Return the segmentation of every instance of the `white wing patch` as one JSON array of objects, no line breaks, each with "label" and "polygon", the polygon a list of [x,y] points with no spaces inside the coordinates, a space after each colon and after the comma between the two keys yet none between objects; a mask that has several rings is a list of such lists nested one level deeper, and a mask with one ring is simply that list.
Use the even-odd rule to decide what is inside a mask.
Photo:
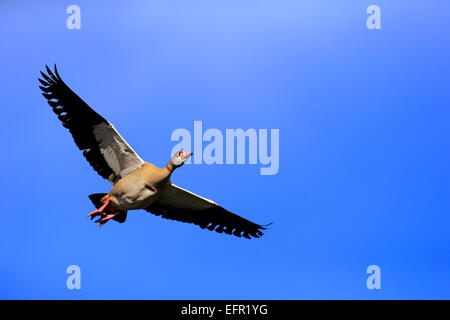
[{"label": "white wing patch", "polygon": [[122,178],[143,165],[144,161],[140,158],[126,141],[115,129],[112,124],[102,123],[93,127],[93,132],[98,143],[102,154],[108,164],[114,172],[114,173]]}]

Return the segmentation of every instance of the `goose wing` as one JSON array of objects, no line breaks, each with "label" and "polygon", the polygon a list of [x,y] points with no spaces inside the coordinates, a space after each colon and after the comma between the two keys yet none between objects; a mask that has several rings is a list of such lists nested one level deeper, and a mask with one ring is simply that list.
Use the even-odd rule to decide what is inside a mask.
[{"label": "goose wing", "polygon": [[92,167],[99,175],[108,180],[113,184],[125,176],[129,173],[142,166],[144,162],[121,136],[114,127],[114,126],[91,108],[63,82],[55,66],[54,74],[46,65],[47,74],[41,71],[42,79],[38,79],[43,86],[39,86],[52,109],[65,128],[69,130],[78,148],[83,151],[84,156]]},{"label": "goose wing", "polygon": [[206,229],[220,233],[232,234],[238,237],[242,236],[249,239],[252,237],[258,238],[264,234],[261,230],[266,229],[265,226],[256,224],[233,213],[227,210],[210,200],[206,199],[173,184],[171,184],[160,196],[157,201],[144,210],[163,218],[189,223],[192,223],[199,226],[203,229]]}]

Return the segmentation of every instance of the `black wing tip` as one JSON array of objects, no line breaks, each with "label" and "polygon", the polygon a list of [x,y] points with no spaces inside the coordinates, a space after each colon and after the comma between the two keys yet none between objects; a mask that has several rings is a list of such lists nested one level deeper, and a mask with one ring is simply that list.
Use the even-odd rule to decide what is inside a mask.
[{"label": "black wing tip", "polygon": [[259,238],[263,236],[265,234],[261,231],[264,230],[270,229],[269,226],[273,224],[273,220],[272,222],[262,225],[257,225],[256,230],[257,231],[249,232],[243,232],[242,236],[246,237],[248,239],[253,239],[249,236],[251,236],[254,238]]},{"label": "black wing tip", "polygon": [[56,75],[57,78],[62,81],[62,80],[58,72],[56,64],[54,64],[54,71]]},{"label": "black wing tip", "polygon": [[261,231],[263,230],[269,229],[271,228],[266,228],[274,223],[272,222],[269,223],[264,225],[256,225],[256,230],[248,231],[236,228],[236,229],[228,229],[223,230],[223,228],[209,229],[209,230],[213,231],[213,230],[219,233],[224,233],[229,235],[233,235],[240,238],[242,237],[248,239],[260,238],[265,234]]},{"label": "black wing tip", "polygon": [[273,224],[273,221],[267,224],[261,225],[260,226],[259,224],[258,229],[266,230],[267,229],[271,229],[269,228],[268,227]]},{"label": "black wing tip", "polygon": [[62,80],[58,72],[56,64],[54,64],[54,70],[53,72],[47,64],[45,64],[45,69],[46,73],[45,73],[42,71],[40,71],[41,77],[45,79],[43,80],[39,78],[38,77],[39,82],[45,86],[49,86],[60,81],[62,82]]},{"label": "black wing tip", "polygon": [[[199,225],[202,229],[206,229],[210,231],[214,231],[218,233],[224,234],[231,235],[241,238],[243,237],[247,239],[260,238],[264,233],[260,230],[265,230],[266,228],[260,225],[256,225],[250,230],[245,230],[245,228],[233,227],[222,224],[216,224],[212,223],[209,225]],[[272,223],[268,224],[269,225]]]},{"label": "black wing tip", "polygon": [[[48,74],[53,74],[53,73],[48,65],[46,63],[45,67]],[[56,72],[56,62],[54,65],[54,69]]]},{"label": "black wing tip", "polygon": [[39,78],[36,79],[43,85],[43,86],[48,87],[49,85],[47,82]]},{"label": "black wing tip", "polygon": [[243,237],[247,239],[261,238],[264,234],[262,231],[263,230],[271,229],[267,227],[273,224],[273,222],[270,222],[270,223],[263,225],[256,225],[256,230],[250,231],[239,231],[235,230],[232,234],[238,237]]}]

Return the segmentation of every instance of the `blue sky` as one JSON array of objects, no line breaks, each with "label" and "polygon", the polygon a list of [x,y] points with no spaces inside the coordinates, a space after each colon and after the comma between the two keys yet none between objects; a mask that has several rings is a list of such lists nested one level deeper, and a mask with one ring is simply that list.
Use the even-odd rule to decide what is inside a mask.
[{"label": "blue sky", "polygon": [[[0,225],[0,298],[7,299],[450,299],[450,197],[449,101],[450,65],[448,1],[385,1],[381,0],[301,1],[180,1],[169,1],[39,1],[4,1],[0,2],[1,60],[0,96],[2,112],[0,131],[2,138],[2,221]],[[205,231],[193,226],[161,219],[142,211],[129,213],[126,224],[109,223],[100,229],[84,216],[93,210],[87,194],[109,191],[110,185],[91,169],[40,94],[36,78],[44,65],[56,63],[65,82],[97,111],[110,120],[144,160],[163,166],[169,159],[173,143],[169,137],[176,128],[193,129],[194,120],[202,120],[204,128],[280,129],[280,171],[274,176],[259,175],[260,165],[186,165],[173,175],[174,182],[258,223],[275,222],[263,238],[250,241]],[[373,3],[381,6],[382,30],[366,29],[366,8]],[[66,289],[66,267],[74,264],[81,267],[81,290]],[[381,290],[366,289],[366,268],[370,265],[381,266]],[[81,30],[66,29],[67,7],[73,3],[81,7]]]}]

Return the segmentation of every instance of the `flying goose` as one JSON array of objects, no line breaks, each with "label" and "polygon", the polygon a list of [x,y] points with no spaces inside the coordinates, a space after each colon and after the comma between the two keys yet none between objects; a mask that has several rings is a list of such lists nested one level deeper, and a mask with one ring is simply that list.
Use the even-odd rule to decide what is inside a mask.
[{"label": "flying goose", "polygon": [[182,166],[193,152],[181,151],[176,152],[165,167],[161,168],[142,160],[139,156],[121,136],[112,124],[92,109],[65,84],[58,73],[55,65],[53,73],[46,65],[47,74],[41,71],[43,79],[37,78],[43,86],[39,86],[48,102],[64,127],[69,130],[78,148],[83,151],[83,155],[98,174],[109,181],[114,186],[109,193],[99,193],[88,195],[96,209],[87,216],[92,218],[99,217],[96,221],[100,227],[112,219],[120,223],[125,222],[128,210],[134,210],[143,209],[155,215],[168,219],[195,224],[204,229],[247,238],[262,236],[267,225],[258,225],[235,214],[225,209],[214,202],[174,185],[170,179],[174,170]]}]

